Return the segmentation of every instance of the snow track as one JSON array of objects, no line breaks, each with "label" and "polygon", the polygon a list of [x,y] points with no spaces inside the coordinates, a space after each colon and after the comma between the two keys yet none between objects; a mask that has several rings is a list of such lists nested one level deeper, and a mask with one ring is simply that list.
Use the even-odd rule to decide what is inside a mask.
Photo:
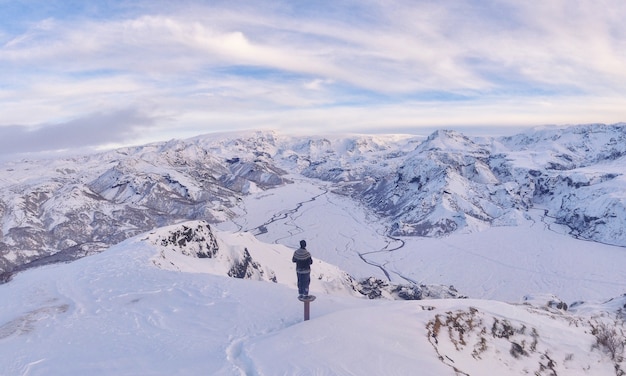
[{"label": "snow track", "polygon": [[254,364],[245,354],[244,345],[246,340],[250,340],[247,337],[241,337],[233,340],[230,344],[226,350],[226,359],[232,364],[234,369],[238,370],[241,376],[253,376],[257,375]]}]

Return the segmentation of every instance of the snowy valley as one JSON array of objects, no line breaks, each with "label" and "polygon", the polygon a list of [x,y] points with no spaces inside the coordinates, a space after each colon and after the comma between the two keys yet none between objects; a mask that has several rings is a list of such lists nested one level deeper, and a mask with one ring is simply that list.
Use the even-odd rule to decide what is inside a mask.
[{"label": "snowy valley", "polygon": [[[438,131],[426,137],[405,135],[302,137],[281,135],[270,131],[205,136],[77,157],[4,163],[0,191],[1,238],[0,251],[4,283],[0,287],[3,304],[0,310],[0,375],[101,375],[378,375],[382,374],[467,375],[624,375],[626,282],[621,265],[626,265],[626,177],[626,124],[537,129],[511,137],[470,137],[454,131]],[[310,321],[303,322],[291,256],[300,239],[307,239],[314,260],[311,290],[317,295]]]}]

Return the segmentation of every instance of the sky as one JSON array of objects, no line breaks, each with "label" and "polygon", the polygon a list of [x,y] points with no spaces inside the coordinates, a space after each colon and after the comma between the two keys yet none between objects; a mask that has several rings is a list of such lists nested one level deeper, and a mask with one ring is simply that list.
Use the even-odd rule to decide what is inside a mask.
[{"label": "sky", "polygon": [[0,155],[83,148],[93,149],[189,137],[212,132],[247,129],[274,129],[288,133],[417,133],[436,128],[485,129],[489,132],[549,124],[614,123],[626,121],[626,3],[621,0],[578,0],[522,1],[512,0],[442,1],[417,0],[245,1],[163,1],[0,0]]}]

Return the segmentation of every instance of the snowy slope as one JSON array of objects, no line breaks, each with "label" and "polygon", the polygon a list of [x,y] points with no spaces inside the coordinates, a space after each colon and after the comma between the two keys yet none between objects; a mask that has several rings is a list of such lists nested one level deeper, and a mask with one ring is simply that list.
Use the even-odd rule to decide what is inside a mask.
[{"label": "snowy slope", "polygon": [[[281,246],[264,244],[247,235],[200,230],[196,222],[156,230],[125,241],[100,254],[83,258],[68,264],[57,264],[24,271],[0,289],[0,375],[58,375],[79,374],[102,375],[356,375],[407,374],[450,375],[525,374],[613,375],[623,368],[623,345],[610,352],[611,339],[623,341],[623,312],[626,298],[621,297],[605,303],[580,303],[570,312],[548,307],[546,296],[527,296],[522,305],[484,300],[433,300],[411,301],[370,300],[353,296],[337,288],[325,288],[325,281],[314,282],[318,298],[312,305],[311,321],[302,322],[302,304],[296,300],[295,278],[289,280],[288,274],[293,272],[284,260],[291,251]],[[256,253],[266,270],[273,270],[278,283],[261,278],[241,279],[228,277],[225,260],[243,246]],[[199,229],[196,239],[206,236],[202,250],[194,240],[187,247],[178,242],[186,227]],[[224,252],[224,258],[198,257],[198,253],[214,249],[213,244]],[[330,265],[316,263],[317,268],[336,277],[342,273]],[[185,253],[172,253],[172,235]]]}]

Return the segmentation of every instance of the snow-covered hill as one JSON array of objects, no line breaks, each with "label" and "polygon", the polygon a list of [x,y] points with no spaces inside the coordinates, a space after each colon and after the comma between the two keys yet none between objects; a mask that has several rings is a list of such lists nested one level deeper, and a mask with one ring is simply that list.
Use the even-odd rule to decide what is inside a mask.
[{"label": "snow-covered hill", "polygon": [[[215,134],[78,157],[3,163],[0,185],[0,279],[8,280],[15,272],[31,266],[75,259],[98,252],[127,238],[154,228],[189,220],[202,219],[214,223],[229,222],[254,208],[243,206],[244,198],[255,192],[269,192],[301,178],[315,179],[329,192],[349,197],[362,205],[386,227],[384,235],[442,237],[450,234],[483,231],[494,226],[521,226],[532,218],[530,211],[539,209],[556,224],[566,225],[572,237],[626,247],[626,197],[624,172],[626,168],[626,123],[611,125],[588,125],[536,129],[511,137],[471,137],[452,131],[438,131],[427,137],[400,135],[358,135],[323,137],[287,136],[268,131]],[[255,234],[265,231],[261,224]],[[278,214],[283,208],[273,208]]]},{"label": "snow-covered hill", "polygon": [[[295,289],[292,260],[293,250],[281,245],[270,245],[259,242],[250,232],[220,233],[219,238],[214,235],[215,230],[205,221],[196,221],[165,227],[149,235],[147,239],[159,249],[159,256],[152,260],[153,264],[161,269],[187,272],[208,273],[233,277],[284,284]],[[402,300],[417,300],[425,298],[463,298],[453,287],[438,285],[417,285],[413,283],[402,284],[381,280],[372,276],[359,279],[316,257],[312,266],[311,279],[311,289],[327,294]]]},{"label": "snow-covered hill", "polygon": [[50,265],[25,271],[0,288],[0,375],[58,375],[79,374],[102,375],[367,375],[395,374],[460,375],[620,375],[624,369],[624,315],[626,300],[624,296],[600,303],[575,303],[567,311],[558,298],[547,295],[526,296],[516,303],[469,299],[401,301],[397,300],[371,300],[354,293],[346,273],[319,260],[314,264],[315,276],[312,287],[318,298],[311,306],[311,320],[303,322],[303,305],[296,299],[295,276],[289,261],[292,250],[280,245],[263,244],[248,234],[215,231],[205,222],[193,222],[153,230],[122,242],[104,252],[69,263]]}]

